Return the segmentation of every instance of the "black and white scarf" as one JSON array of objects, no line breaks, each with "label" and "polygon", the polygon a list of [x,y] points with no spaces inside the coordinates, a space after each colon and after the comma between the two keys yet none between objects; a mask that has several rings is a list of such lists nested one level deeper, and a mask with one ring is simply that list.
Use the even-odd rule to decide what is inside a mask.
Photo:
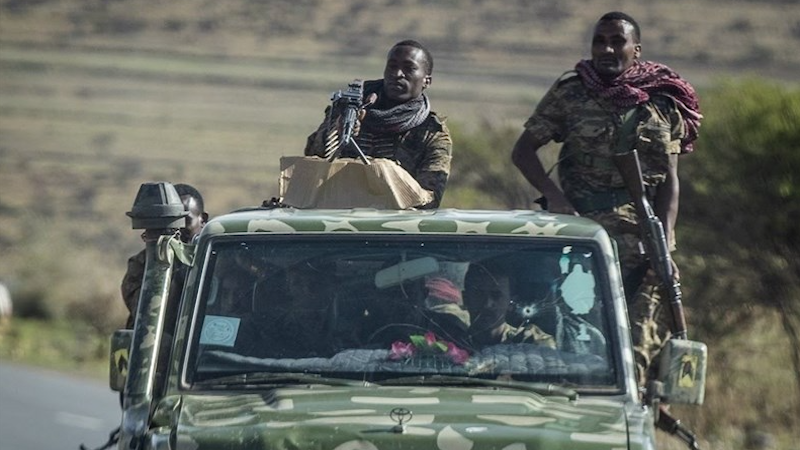
[{"label": "black and white scarf", "polygon": [[[362,123],[364,130],[377,134],[402,133],[418,126],[426,120],[431,110],[430,103],[426,95],[423,93],[416,98],[390,108],[380,109],[376,106],[368,107]],[[380,100],[383,95],[383,80],[371,80],[364,83],[364,98],[375,92],[378,97],[376,104],[381,104]]]}]

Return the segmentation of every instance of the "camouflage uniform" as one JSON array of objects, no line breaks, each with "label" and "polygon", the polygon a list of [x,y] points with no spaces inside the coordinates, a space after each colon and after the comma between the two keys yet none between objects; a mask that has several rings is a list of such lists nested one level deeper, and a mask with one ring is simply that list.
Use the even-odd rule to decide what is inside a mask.
[{"label": "camouflage uniform", "polygon": [[[599,222],[617,242],[626,290],[637,366],[641,382],[653,356],[660,348],[668,333],[666,327],[657,325],[660,294],[656,277],[644,270],[648,264],[642,249],[637,215],[622,177],[612,159],[616,149],[617,135],[625,113],[608,101],[598,97],[586,88],[578,76],[564,76],[549,90],[525,125],[526,130],[539,140],[563,142],[559,158],[559,181],[567,198],[581,215]],[[672,98],[654,95],[651,100],[639,107],[635,113],[638,124],[635,135],[640,137],[635,146],[639,153],[643,176],[650,200],[654,204],[653,195],[656,187],[666,179],[670,155],[681,153],[681,140],[687,135],[684,122]],[[674,241],[669,245],[674,250]]]},{"label": "camouflage uniform", "polygon": [[532,343],[545,346],[556,349],[556,343],[554,338],[535,325],[531,324],[518,327],[513,326],[505,322],[502,327],[500,343]]},{"label": "camouflage uniform", "polygon": [[132,256],[128,259],[127,270],[123,278],[121,285],[121,293],[125,304],[129,312],[125,327],[128,329],[133,329],[136,311],[141,290],[144,275],[146,260],[146,252],[144,249]]},{"label": "camouflage uniform", "polygon": [[[125,304],[129,312],[125,327],[127,329],[133,329],[135,322],[135,318],[145,270],[146,262],[146,250],[144,249],[132,256],[128,260],[128,267],[121,283],[121,293]],[[174,320],[177,314],[175,307],[182,292],[182,282],[186,275],[187,267],[180,262],[176,260],[173,265],[172,280],[170,286],[169,299],[169,303],[166,314],[167,320],[166,324],[171,324],[170,320]]]},{"label": "camouflage uniform", "polygon": [[[434,193],[434,201],[425,207],[435,208],[439,206],[449,177],[452,152],[452,141],[443,117],[432,111],[422,124],[403,133],[371,133],[363,129],[354,139],[365,155],[377,158],[385,158],[397,161],[399,165],[408,171],[423,188]],[[326,118],[317,130],[308,137],[304,155],[326,157],[325,140],[335,139],[338,132],[335,127],[328,130],[330,107],[325,112]],[[358,157],[357,152],[351,145],[342,150],[341,157]]]}]

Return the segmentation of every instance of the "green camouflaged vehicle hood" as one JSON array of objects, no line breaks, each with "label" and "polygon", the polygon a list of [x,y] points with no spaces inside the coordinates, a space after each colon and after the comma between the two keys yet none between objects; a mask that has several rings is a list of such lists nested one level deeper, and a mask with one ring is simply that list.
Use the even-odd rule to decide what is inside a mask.
[{"label": "green camouflaged vehicle hood", "polygon": [[[522,450],[591,449],[629,449],[624,403],[593,398],[570,401],[564,397],[546,397],[522,391],[447,387],[368,387],[350,388],[314,386],[294,389],[277,389],[264,393],[221,395],[185,395],[179,408],[177,441],[179,449],[334,449],[338,450],[403,449],[477,450],[484,449]],[[398,423],[389,416],[393,408],[405,408],[413,413],[402,433],[392,430]]]}]

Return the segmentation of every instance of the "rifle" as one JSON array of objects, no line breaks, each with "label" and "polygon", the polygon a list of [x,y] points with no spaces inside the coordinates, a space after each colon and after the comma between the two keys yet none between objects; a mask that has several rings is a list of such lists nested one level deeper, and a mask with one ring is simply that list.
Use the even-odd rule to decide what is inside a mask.
[{"label": "rifle", "polygon": [[640,164],[637,151],[634,149],[628,152],[615,154],[614,160],[624,180],[630,194],[637,208],[646,253],[663,289],[670,301],[670,308],[673,324],[672,331],[677,339],[688,339],[687,327],[682,302],[682,295],[679,282],[674,279],[674,271],[664,230],[663,224],[655,213],[646,196]]},{"label": "rifle", "polygon": [[677,419],[668,412],[663,406],[659,406],[658,411],[658,416],[656,420],[656,427],[675,436],[686,444],[689,449],[694,450],[698,450],[699,447],[696,436],[685,426]]},{"label": "rifle", "polygon": [[356,142],[353,136],[360,111],[363,105],[363,82],[360,80],[355,80],[348,84],[347,89],[337,91],[332,94],[331,119],[335,117],[340,117],[340,145],[330,156],[327,160],[332,161],[338,157],[345,146],[352,144],[365,164],[369,165],[370,163]]},{"label": "rifle", "polygon": [[[646,251],[652,267],[658,276],[663,289],[669,298],[673,324],[672,331],[676,339],[688,340],[687,328],[682,303],[682,295],[679,282],[674,279],[674,272],[667,242],[662,222],[655,213],[645,193],[644,183],[637,151],[633,148],[631,151],[615,154],[614,160],[624,180],[630,195],[636,206]],[[699,448],[695,435],[677,419],[668,412],[662,405],[657,405],[656,427],[675,436],[686,444],[689,449],[695,450]]]}]

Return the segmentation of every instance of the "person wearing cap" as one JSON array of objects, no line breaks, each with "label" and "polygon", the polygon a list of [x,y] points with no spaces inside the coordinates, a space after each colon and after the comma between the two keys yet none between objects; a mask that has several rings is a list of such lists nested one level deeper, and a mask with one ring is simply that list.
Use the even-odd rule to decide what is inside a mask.
[{"label": "person wearing cap", "polygon": [[[187,184],[175,184],[174,187],[188,213],[185,220],[185,226],[179,229],[181,242],[189,243],[201,232],[209,216],[205,210],[203,197],[197,189]],[[133,327],[145,269],[146,253],[144,249],[128,259],[127,269],[120,286],[122,298],[129,313],[125,326],[126,329],[132,329]],[[176,260],[176,267],[173,273],[173,280],[182,279],[178,276],[184,274],[183,264]],[[171,290],[180,288],[177,283],[173,283]]]}]

